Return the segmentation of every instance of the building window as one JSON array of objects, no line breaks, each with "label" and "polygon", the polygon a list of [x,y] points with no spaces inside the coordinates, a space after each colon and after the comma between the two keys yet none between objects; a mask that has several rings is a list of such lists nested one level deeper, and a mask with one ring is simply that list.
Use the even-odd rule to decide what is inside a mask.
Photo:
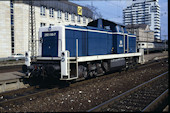
[{"label": "building window", "polygon": [[55,9],[51,8],[49,10],[49,15],[50,17],[54,17],[54,10]]},{"label": "building window", "polygon": [[68,14],[70,13],[66,12],[65,13],[65,20],[68,20]]},{"label": "building window", "polygon": [[12,12],[11,15],[11,25],[14,25],[14,17]]},{"label": "building window", "polygon": [[14,17],[13,4],[13,0],[10,0],[10,4],[11,12],[10,11],[11,19],[11,53],[14,54]]},{"label": "building window", "polygon": [[80,15],[78,15],[77,18],[77,22],[81,22],[80,17]]},{"label": "building window", "polygon": [[74,22],[75,22],[75,14],[72,14],[71,17],[71,21]]},{"label": "building window", "polygon": [[14,47],[14,43],[12,43],[12,47]]},{"label": "building window", "polygon": [[10,4],[11,10],[13,7],[13,0],[10,0],[11,3]]},{"label": "building window", "polygon": [[83,22],[85,25],[86,21],[86,17],[83,17]]},{"label": "building window", "polygon": [[46,25],[45,23],[40,23],[40,27],[42,27]]},{"label": "building window", "polygon": [[57,14],[57,18],[60,19],[62,19],[62,11],[60,10],[58,10]]},{"label": "building window", "polygon": [[14,37],[13,36],[11,41],[14,41]]},{"label": "building window", "polygon": [[14,54],[14,48],[12,48],[12,54]]},{"label": "building window", "polygon": [[49,26],[54,26],[54,24],[50,24]]},{"label": "building window", "polygon": [[13,13],[13,7],[11,10],[11,13]]},{"label": "building window", "polygon": [[40,9],[40,15],[46,16],[45,15],[45,11],[46,7],[45,6],[41,6]]}]

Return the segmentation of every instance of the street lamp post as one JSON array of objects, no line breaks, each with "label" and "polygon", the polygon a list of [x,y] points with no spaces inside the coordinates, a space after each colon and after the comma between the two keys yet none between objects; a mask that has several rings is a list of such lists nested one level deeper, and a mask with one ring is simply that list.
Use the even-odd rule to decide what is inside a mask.
[{"label": "street lamp post", "polygon": [[[163,12],[162,14],[161,12],[161,16],[163,16],[167,14],[167,12]],[[166,39],[165,41],[165,52],[166,50]],[[165,38],[169,35],[161,35],[166,37],[164,38],[167,39]],[[161,29],[162,29],[162,28],[161,27]]]},{"label": "street lamp post", "polygon": [[143,32],[147,33],[147,54],[149,54],[148,41],[148,33],[150,32],[154,32],[150,30],[149,31],[145,31]]},{"label": "street lamp post", "polygon": [[165,39],[165,51],[166,53],[166,36],[168,35],[162,35],[165,37],[164,41]]},{"label": "street lamp post", "polygon": [[148,31],[147,34],[147,56],[149,54],[148,45]]}]

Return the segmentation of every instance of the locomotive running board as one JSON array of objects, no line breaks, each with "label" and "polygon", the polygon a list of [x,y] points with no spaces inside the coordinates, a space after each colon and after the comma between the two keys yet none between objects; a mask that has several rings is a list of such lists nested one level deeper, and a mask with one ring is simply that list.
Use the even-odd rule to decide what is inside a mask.
[{"label": "locomotive running board", "polygon": [[[139,53],[132,53],[118,54],[104,55],[90,56],[86,56],[78,57],[78,53],[76,57],[69,57],[69,51],[65,51],[65,55],[66,53],[67,55],[66,54],[64,58],[66,60],[62,62],[61,60],[61,76],[60,80],[70,80],[77,79],[78,77],[78,63],[81,62],[93,61],[98,60],[111,59],[118,58],[133,57],[139,57],[139,63],[143,63],[144,61],[144,56],[141,50]],[[75,77],[71,77],[70,74],[70,64],[72,63],[76,63],[76,75]]]},{"label": "locomotive running board", "polygon": [[[88,56],[82,56],[78,57],[78,51],[76,57],[70,57],[70,55],[69,51],[65,50],[67,51],[62,51],[64,54],[64,56],[59,57],[61,58],[57,57],[52,58],[50,57],[40,58],[40,57],[37,59],[41,60],[39,59],[48,60],[60,60],[61,62],[61,76],[60,80],[73,80],[78,78],[78,63],[81,62],[93,61],[98,60],[111,59],[118,58],[133,57],[139,57],[139,63],[143,63],[144,61],[144,55],[142,50],[141,49],[139,53],[133,53],[117,54],[104,55]],[[76,75],[75,77],[71,77],[70,74],[70,64],[73,64],[71,63],[76,63]]]},{"label": "locomotive running board", "polygon": [[61,60],[61,57],[38,57],[35,59],[40,60]]},{"label": "locomotive running board", "polygon": [[[124,54],[116,54],[104,55],[90,56],[86,56],[78,57],[77,60],[79,62],[91,61],[98,60],[110,59],[117,58],[131,57],[138,56],[142,56],[142,54],[140,53],[126,53]],[[61,60],[61,57],[37,57],[37,60]],[[76,57],[69,57],[70,60],[76,60]]]},{"label": "locomotive running board", "polygon": [[[118,54],[104,55],[90,56],[86,56],[78,57],[77,60],[79,62],[93,61],[97,60],[112,59],[117,58],[132,57],[138,56],[138,57],[142,56],[142,53],[126,53],[124,54]],[[76,57],[72,57],[69,59],[76,59]]]}]

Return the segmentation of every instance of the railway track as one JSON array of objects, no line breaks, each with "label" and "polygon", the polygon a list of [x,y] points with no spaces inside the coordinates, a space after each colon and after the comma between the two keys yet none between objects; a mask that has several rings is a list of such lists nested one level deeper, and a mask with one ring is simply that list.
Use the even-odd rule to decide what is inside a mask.
[{"label": "railway track", "polygon": [[[51,89],[45,88],[42,89],[38,86],[34,86],[36,87],[30,87],[26,89],[21,89],[14,91],[7,92],[3,93],[0,94],[0,107],[4,107],[14,103],[19,103],[25,100],[35,99],[37,97],[48,94],[53,94],[59,92],[63,92],[61,91],[60,91],[58,87],[55,87]],[[94,81],[94,83],[96,79],[87,79],[89,80],[81,81],[77,82],[73,84],[71,84],[69,88],[71,88],[76,87],[81,85],[82,87],[85,84],[89,84],[87,83]],[[117,72],[118,73],[113,73],[105,76],[101,76],[98,78],[102,79],[106,79],[104,78],[109,79],[111,77],[112,77],[119,73]],[[137,67],[139,68],[143,68],[141,69],[148,67],[146,66],[151,66],[161,62],[152,62],[152,63],[148,65],[144,65]],[[130,71],[135,71],[135,69],[131,69]],[[123,73],[125,73],[124,71]]]},{"label": "railway track", "polygon": [[22,69],[22,65],[14,65],[12,66],[1,66],[0,69],[0,73],[10,72],[17,71],[21,71]]},{"label": "railway track", "polygon": [[131,112],[138,111],[153,111],[159,102],[165,99],[168,95],[168,72],[166,72],[162,74],[140,85],[113,98],[93,108],[87,111],[90,112],[94,112],[98,111],[103,112],[122,112],[127,111]]},{"label": "railway track", "polygon": [[25,100],[32,100],[37,97],[41,95],[41,96],[43,95],[51,92],[51,93],[56,91],[57,90],[58,90],[57,86],[56,88],[49,89],[45,88],[41,88],[38,86],[34,86],[32,87],[26,88],[14,91],[7,92],[0,94],[0,107],[5,107],[11,104],[17,103],[21,102]]}]

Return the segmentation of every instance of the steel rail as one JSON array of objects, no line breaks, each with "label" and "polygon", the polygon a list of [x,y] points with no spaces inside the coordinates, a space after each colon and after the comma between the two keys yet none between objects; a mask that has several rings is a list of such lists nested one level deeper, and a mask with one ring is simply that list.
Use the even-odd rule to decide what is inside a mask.
[{"label": "steel rail", "polygon": [[168,95],[168,89],[165,91],[158,97],[152,102],[141,111],[144,112],[148,112],[152,110],[153,110],[154,106],[156,106],[157,105],[159,100],[163,100],[162,99],[167,97]]},{"label": "steel rail", "polygon": [[16,98],[10,99],[9,100],[0,102],[0,106],[3,107],[1,106],[9,105],[9,103],[14,103],[25,99],[29,98],[33,97],[32,98],[42,94],[44,94],[54,91],[58,90],[58,88],[52,88],[54,89],[42,90],[44,91],[35,92],[31,94],[22,96]]},{"label": "steel rail", "polygon": [[152,82],[157,79],[168,73],[168,71],[154,78],[139,85],[121,94],[109,100],[104,102],[105,103],[99,104],[99,105],[92,108],[87,111],[88,112],[97,111],[101,109],[102,108],[106,107],[108,105],[112,102],[118,99],[121,99],[119,98],[126,96],[124,95],[128,95],[128,94],[133,92],[140,88],[144,87],[146,85],[151,82]]},{"label": "steel rail", "polygon": [[[27,95],[22,96],[8,100],[4,102],[5,101],[1,102],[3,101],[0,102],[0,106],[5,105],[7,105],[9,103],[14,103],[16,101],[23,100],[24,98],[28,98],[33,97],[38,95],[43,94],[45,93],[46,95],[46,93],[58,90],[58,88],[52,88],[54,89],[46,90],[34,93]],[[94,80],[95,79],[91,79],[87,80],[84,81],[80,82],[79,82],[75,84],[71,84],[70,87],[76,87],[77,85],[81,85],[85,83],[87,83]],[[106,78],[111,77],[115,74],[108,74],[110,75],[102,76],[101,77],[101,78],[105,78],[106,76]],[[145,67],[146,66],[147,68],[147,65],[144,66]],[[159,63],[158,61],[157,63]],[[143,65],[142,67],[143,69]],[[132,70],[131,68],[130,70]],[[11,93],[12,95],[12,92]]]},{"label": "steel rail", "polygon": [[0,98],[1,96],[5,97],[3,96],[8,96],[13,95],[18,93],[18,94],[22,92],[30,91],[36,89],[34,88],[39,88],[39,86],[29,86],[31,87],[23,88],[19,89],[5,92],[0,93]]}]

